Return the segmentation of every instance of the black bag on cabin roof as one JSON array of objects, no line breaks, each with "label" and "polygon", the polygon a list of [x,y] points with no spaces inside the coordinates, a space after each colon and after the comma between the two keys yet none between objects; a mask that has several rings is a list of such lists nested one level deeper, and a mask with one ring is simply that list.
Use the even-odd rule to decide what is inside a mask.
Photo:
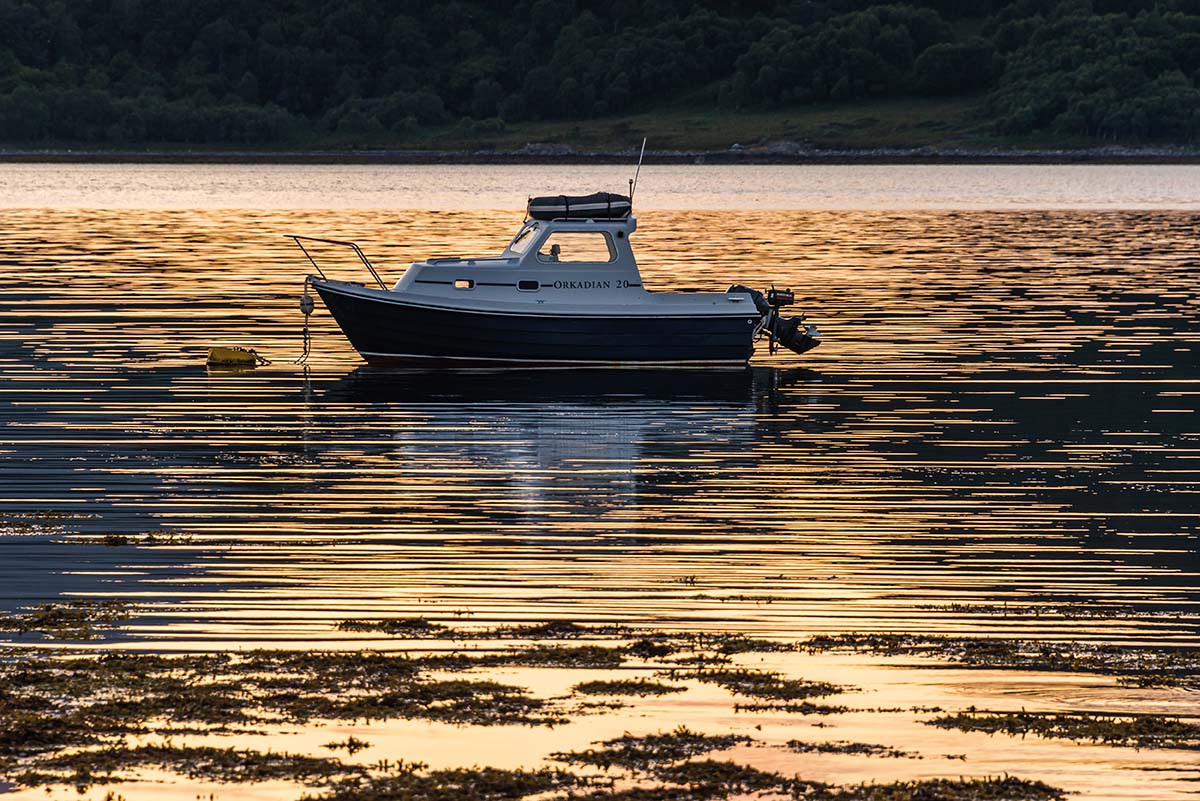
[{"label": "black bag on cabin roof", "polygon": [[539,220],[568,219],[619,219],[627,217],[631,212],[631,199],[626,196],[605,192],[600,192],[587,196],[555,196],[533,197],[529,199],[527,209],[528,217]]}]

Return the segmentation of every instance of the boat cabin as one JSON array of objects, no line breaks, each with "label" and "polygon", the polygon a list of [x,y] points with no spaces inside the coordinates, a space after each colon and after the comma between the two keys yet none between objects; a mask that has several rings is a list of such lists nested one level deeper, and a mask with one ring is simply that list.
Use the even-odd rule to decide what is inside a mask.
[{"label": "boat cabin", "polygon": [[631,215],[618,219],[528,219],[501,254],[494,257],[437,257],[413,263],[394,286],[393,291],[435,295],[456,295],[467,292],[498,300],[512,300],[514,292],[540,295],[538,302],[550,296],[554,302],[637,302],[631,295],[645,293],[629,239],[637,227],[636,217]]}]

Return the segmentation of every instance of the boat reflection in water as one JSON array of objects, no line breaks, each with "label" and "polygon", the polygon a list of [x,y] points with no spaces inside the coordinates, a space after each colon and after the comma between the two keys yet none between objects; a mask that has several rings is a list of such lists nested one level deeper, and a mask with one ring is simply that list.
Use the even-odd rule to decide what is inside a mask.
[{"label": "boat reflection in water", "polygon": [[428,370],[374,367],[365,365],[332,382],[314,381],[314,388],[322,400],[378,403],[481,402],[544,403],[567,402],[604,404],[631,399],[688,402],[708,400],[758,402],[773,396],[778,403],[777,389],[803,383],[820,384],[821,374],[805,368],[745,367],[690,369],[526,369]]},{"label": "boat reflection in water", "polygon": [[[818,374],[805,369],[737,368],[722,370],[513,370],[443,371],[393,370],[363,367],[314,392],[322,402],[376,405],[394,415],[403,412],[403,422],[390,435],[396,443],[389,454],[430,469],[404,478],[407,489],[436,477],[439,495],[447,491],[442,482],[456,475],[486,476],[479,492],[486,496],[503,485],[520,494],[502,505],[549,526],[545,533],[552,534],[572,525],[563,513],[593,515],[617,507],[637,507],[644,492],[668,482],[674,494],[688,491],[678,482],[680,466],[706,460],[753,459],[754,444],[764,432],[764,416],[779,409],[784,388],[805,383],[820,387]],[[363,438],[376,441],[388,435],[386,422]],[[803,425],[803,419],[791,416],[790,425]]]}]

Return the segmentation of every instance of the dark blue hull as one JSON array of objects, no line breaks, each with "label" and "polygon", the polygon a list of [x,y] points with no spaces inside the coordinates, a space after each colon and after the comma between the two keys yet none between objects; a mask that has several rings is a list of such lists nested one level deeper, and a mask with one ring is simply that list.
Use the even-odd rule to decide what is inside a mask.
[{"label": "dark blue hull", "polygon": [[639,316],[617,317],[569,315],[489,313],[435,307],[354,295],[318,281],[313,285],[354,348],[370,363],[420,362],[549,364],[738,364],[748,362],[753,352],[753,336],[758,320],[743,313],[736,316]]}]

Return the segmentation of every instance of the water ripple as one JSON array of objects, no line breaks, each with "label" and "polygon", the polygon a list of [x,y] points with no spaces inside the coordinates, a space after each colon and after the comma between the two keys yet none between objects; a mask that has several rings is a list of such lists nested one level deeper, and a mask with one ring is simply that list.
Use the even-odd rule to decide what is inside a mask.
[{"label": "water ripple", "polygon": [[[305,266],[283,235],[296,230],[358,240],[387,277],[429,252],[495,251],[516,222],[512,213],[460,211],[432,215],[388,210],[292,211],[36,209],[7,211],[0,330],[0,581],[6,607],[71,595],[122,595],[145,605],[126,636],[161,644],[326,641],[341,618],[407,614],[482,623],[562,617],[796,635],[817,631],[894,630],[1193,643],[1200,630],[1197,494],[1200,490],[1200,289],[1194,212],[1043,211],[656,211],[643,214],[636,242],[648,287],[721,289],[731,283],[790,286],[828,341],[812,354],[758,359],[752,369],[711,371],[380,371],[363,368],[322,308],[314,317],[315,353],[308,373],[289,364],[301,351],[298,297]],[[248,375],[204,371],[204,352],[215,344],[253,346],[275,362]],[[161,533],[161,544],[105,547],[102,536]]]}]

